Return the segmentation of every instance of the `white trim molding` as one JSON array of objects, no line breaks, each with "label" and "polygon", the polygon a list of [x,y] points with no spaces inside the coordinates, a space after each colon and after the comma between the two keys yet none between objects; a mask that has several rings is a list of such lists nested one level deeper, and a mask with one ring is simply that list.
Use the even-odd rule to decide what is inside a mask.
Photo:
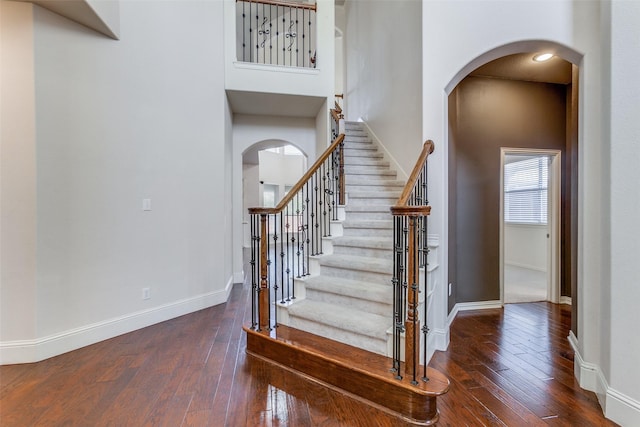
[{"label": "white trim molding", "polygon": [[568,339],[570,344],[574,351],[574,374],[581,387],[587,390],[595,392],[605,415],[605,417],[623,426],[640,425],[640,402],[620,392],[609,386],[604,374],[598,365],[585,361],[580,352],[577,338],[571,330]]},{"label": "white trim molding", "polygon": [[608,387],[606,395],[605,416],[615,422],[623,426],[635,426],[640,425],[640,402],[610,387]]},{"label": "white trim molding", "polygon": [[600,396],[604,396],[604,389],[598,392],[598,386],[599,380],[598,378],[600,369],[597,365],[584,361],[578,348],[578,341],[572,330],[567,338],[574,351],[574,375],[578,381],[581,387],[590,391],[594,391],[598,396],[599,400],[601,400]]},{"label": "white trim molding", "polygon": [[503,306],[502,302],[498,300],[491,300],[489,301],[468,302],[464,303],[456,303],[455,305],[449,314],[447,321],[447,329],[449,329],[453,321],[457,315],[459,311],[477,310],[484,309],[489,309],[502,308]]},{"label": "white trim molding", "polygon": [[184,299],[99,322],[72,329],[37,339],[0,342],[0,365],[38,362],[46,359],[155,324],[203,309],[227,302],[233,283],[231,276],[223,289]]}]

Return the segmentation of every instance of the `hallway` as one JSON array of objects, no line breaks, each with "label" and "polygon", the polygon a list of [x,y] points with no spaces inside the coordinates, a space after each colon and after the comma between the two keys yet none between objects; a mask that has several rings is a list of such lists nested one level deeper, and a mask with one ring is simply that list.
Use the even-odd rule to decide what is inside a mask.
[{"label": "hallway", "polygon": [[[240,326],[248,313],[248,285],[235,285],[227,303],[149,327],[32,365],[0,366],[0,422],[3,426],[80,425],[159,426],[399,426],[405,424],[383,412],[245,354],[246,338]],[[585,426],[616,425],[604,419],[594,394],[580,389],[573,377],[573,354],[566,340],[570,319],[566,307],[547,303],[509,304],[505,309],[461,312],[453,323],[451,344],[447,352],[436,352],[431,364],[451,379],[451,390],[438,403],[441,414],[439,426],[552,425]]]}]

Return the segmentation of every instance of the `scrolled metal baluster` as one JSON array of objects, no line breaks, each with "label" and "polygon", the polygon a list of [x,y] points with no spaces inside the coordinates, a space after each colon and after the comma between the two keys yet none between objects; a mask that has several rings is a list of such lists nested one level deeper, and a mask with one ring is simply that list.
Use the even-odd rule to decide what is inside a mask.
[{"label": "scrolled metal baluster", "polygon": [[322,172],[322,183],[321,185],[323,197],[322,210],[323,208],[323,237],[327,237],[331,235],[330,230],[329,223],[330,211],[328,212],[329,201],[330,195],[330,191],[328,187],[328,175],[327,164],[326,162],[321,166]]},{"label": "scrolled metal baluster", "polygon": [[314,232],[316,234],[312,234],[312,239],[315,244],[313,256],[319,254],[318,242],[319,238],[320,228],[320,222],[319,214],[321,201],[321,197],[319,196],[319,192],[318,173],[316,172],[313,177],[314,177],[314,196],[315,194],[314,213],[315,215]]},{"label": "scrolled metal baluster", "polygon": [[305,268],[305,274],[302,274],[305,276],[309,274],[310,257],[310,247],[309,234],[310,230],[309,230],[311,222],[310,217],[310,207],[309,184],[309,180],[306,184],[306,196],[305,200],[306,210],[306,220],[305,225],[303,230],[304,232],[304,240],[303,240],[306,244],[306,255],[307,253]]},{"label": "scrolled metal baluster", "polygon": [[[281,302],[285,303],[284,302],[285,280],[284,281],[285,269],[285,256],[284,245],[286,241],[285,236],[285,215],[282,211],[279,215],[280,217],[280,232],[281,236],[280,241],[280,269],[281,275],[280,279],[281,297]],[[288,206],[285,210],[285,212],[288,212]],[[276,290],[276,299],[277,297],[277,288]],[[277,315],[277,309],[276,312]]]},{"label": "scrolled metal baluster", "polygon": [[393,275],[392,280],[393,300],[393,336],[392,340],[393,344],[393,352],[392,367],[391,371],[396,373],[396,378],[401,379],[400,365],[399,342],[400,337],[399,322],[399,303],[398,299],[399,295],[398,289],[400,261],[399,262],[400,250],[400,244],[399,240],[400,236],[399,217],[394,216],[393,220],[394,224],[393,239],[394,243],[393,254]]},{"label": "scrolled metal baluster", "polygon": [[250,257],[251,275],[251,318],[252,320],[251,329],[255,329],[257,324],[256,319],[256,290],[257,286],[256,275],[256,263],[255,259],[256,251],[256,236],[255,215],[251,215],[250,218],[251,242],[251,259]]},{"label": "scrolled metal baluster", "polygon": [[273,20],[272,15],[273,9],[273,5],[269,5],[269,31],[271,35],[269,39],[269,64],[273,64],[273,60],[272,56],[273,50],[273,41],[272,32]]}]

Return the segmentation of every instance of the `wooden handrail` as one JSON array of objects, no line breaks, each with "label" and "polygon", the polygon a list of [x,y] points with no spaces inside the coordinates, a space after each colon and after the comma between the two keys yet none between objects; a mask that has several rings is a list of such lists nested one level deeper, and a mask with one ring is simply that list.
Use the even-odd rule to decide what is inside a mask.
[{"label": "wooden handrail", "polygon": [[256,3],[270,5],[288,7],[295,8],[312,10],[317,11],[317,4],[303,3],[294,2],[279,0],[236,0],[236,2],[241,2]]},{"label": "wooden handrail", "polygon": [[289,191],[276,207],[272,208],[264,207],[253,207],[248,209],[249,214],[258,214],[262,215],[271,214],[276,214],[282,212],[296,194],[306,183],[311,177],[320,167],[331,154],[343,141],[345,136],[344,134],[340,134],[333,142],[314,163],[311,167]]},{"label": "wooden handrail", "polygon": [[[392,214],[395,214],[394,210],[397,210],[400,215],[402,210],[402,208],[408,206],[408,201],[417,180],[429,155],[434,152],[434,144],[432,140],[426,140],[420,155],[398,201],[391,209]],[[415,206],[411,208],[415,208]]]}]

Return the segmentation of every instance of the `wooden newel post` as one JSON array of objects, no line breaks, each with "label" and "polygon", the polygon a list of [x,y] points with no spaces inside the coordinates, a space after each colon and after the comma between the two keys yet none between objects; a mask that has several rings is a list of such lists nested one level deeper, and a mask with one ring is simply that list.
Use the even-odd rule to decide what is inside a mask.
[{"label": "wooden newel post", "polygon": [[260,214],[260,286],[258,300],[258,307],[259,321],[258,330],[265,328],[269,331],[269,300],[268,275],[267,246],[268,241],[267,226],[267,214]]},{"label": "wooden newel post", "polygon": [[405,375],[415,379],[416,373],[419,366],[419,359],[420,339],[419,335],[420,329],[420,323],[417,315],[418,297],[418,266],[416,254],[417,247],[416,228],[417,216],[410,216],[408,223],[408,264],[407,277],[409,280],[407,292],[407,318],[405,324]]}]

